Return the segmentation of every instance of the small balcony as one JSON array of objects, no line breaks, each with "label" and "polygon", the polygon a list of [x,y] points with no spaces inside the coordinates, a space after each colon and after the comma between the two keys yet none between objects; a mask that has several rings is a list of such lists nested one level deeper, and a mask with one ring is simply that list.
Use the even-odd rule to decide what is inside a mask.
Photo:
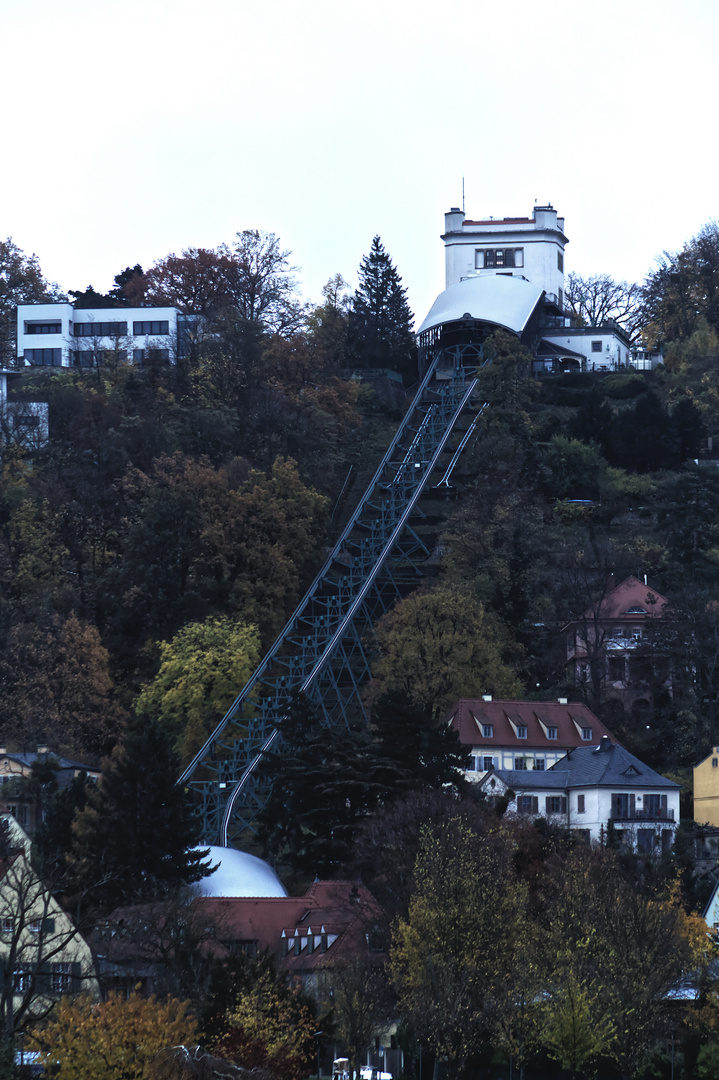
[{"label": "small balcony", "polygon": [[611,823],[625,823],[633,821],[639,821],[674,822],[675,818],[674,809],[663,807],[656,808],[648,807],[636,807],[632,808],[613,809],[610,819]]}]

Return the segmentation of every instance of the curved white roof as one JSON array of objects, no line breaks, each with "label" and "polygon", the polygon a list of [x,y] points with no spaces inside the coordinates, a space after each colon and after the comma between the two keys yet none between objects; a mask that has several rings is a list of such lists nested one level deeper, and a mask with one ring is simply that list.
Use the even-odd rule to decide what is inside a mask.
[{"label": "curved white roof", "polygon": [[210,846],[208,859],[204,861],[212,866],[219,864],[217,870],[210,876],[201,880],[194,888],[200,895],[218,897],[286,897],[287,893],[273,869],[264,861],[250,854],[228,847]]},{"label": "curved white roof", "polygon": [[487,275],[463,280],[451,286],[439,295],[419,328],[418,334],[428,329],[467,318],[495,324],[519,334],[523,331],[534,309],[542,296],[543,290],[522,278],[502,275]]}]

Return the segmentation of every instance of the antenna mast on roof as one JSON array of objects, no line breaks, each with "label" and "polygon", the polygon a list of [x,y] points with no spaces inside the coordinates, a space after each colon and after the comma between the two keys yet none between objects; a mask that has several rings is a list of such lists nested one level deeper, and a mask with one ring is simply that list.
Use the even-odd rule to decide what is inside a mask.
[{"label": "antenna mast on roof", "polygon": [[465,180],[463,175],[462,180],[462,209],[463,215],[465,212]]}]

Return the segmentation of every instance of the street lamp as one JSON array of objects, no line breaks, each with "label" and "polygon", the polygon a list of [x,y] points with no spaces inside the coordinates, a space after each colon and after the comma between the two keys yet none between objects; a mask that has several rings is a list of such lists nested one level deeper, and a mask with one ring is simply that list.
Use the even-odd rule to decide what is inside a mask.
[{"label": "street lamp", "polygon": [[319,1037],[323,1035],[323,1031],[321,1030],[314,1033],[313,1037],[317,1039],[317,1076],[318,1080],[320,1080],[320,1046]]}]

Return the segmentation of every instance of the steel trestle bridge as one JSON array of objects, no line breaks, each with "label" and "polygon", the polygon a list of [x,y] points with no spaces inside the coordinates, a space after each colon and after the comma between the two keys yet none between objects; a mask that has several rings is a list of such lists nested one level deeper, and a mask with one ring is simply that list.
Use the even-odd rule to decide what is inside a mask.
[{"label": "steel trestle bridge", "polygon": [[[364,714],[360,690],[370,677],[371,627],[422,576],[421,565],[431,553],[410,524],[422,492],[430,486],[445,488],[484,407],[477,409],[477,369],[483,362],[481,346],[456,346],[437,352],[387,452],[333,550],[276,641],[178,782],[194,790],[200,801],[204,843],[225,845],[240,838],[251,826],[267,798],[272,784],[257,768],[264,755],[280,745],[282,719],[294,697],[301,692],[311,700],[327,727],[346,726]],[[448,442],[462,413],[470,409],[473,415],[462,439],[447,462]]]}]

